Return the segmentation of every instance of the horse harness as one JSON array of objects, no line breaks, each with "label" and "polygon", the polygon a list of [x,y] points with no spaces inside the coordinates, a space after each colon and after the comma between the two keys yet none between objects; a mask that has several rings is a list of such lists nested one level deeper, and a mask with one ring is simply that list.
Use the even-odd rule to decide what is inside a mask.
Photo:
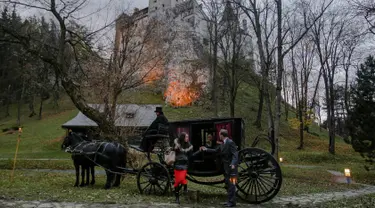
[{"label": "horse harness", "polygon": [[[72,150],[66,150],[66,152],[68,152],[72,154],[73,155],[82,155],[84,156],[91,161],[96,165],[103,168],[104,169],[109,172],[116,174],[123,174],[125,173],[112,171],[107,168],[104,167],[96,162],[97,156],[98,154],[105,158],[110,159],[110,157],[109,157],[104,154],[103,154],[107,147],[109,143],[110,142],[100,142],[100,144],[96,150],[97,151],[89,152],[85,152],[82,150],[86,147],[98,143],[96,142],[90,142],[84,141],[80,143]],[[120,145],[122,146],[122,145],[117,143],[116,152],[119,151]],[[94,153],[95,155],[94,159],[92,159],[87,155],[93,155]],[[104,147],[100,153],[99,150],[103,145],[104,143]]]}]

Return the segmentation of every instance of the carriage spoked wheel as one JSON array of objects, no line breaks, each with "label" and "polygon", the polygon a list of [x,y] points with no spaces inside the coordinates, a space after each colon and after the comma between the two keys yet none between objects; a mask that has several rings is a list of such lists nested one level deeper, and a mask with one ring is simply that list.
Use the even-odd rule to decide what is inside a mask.
[{"label": "carriage spoked wheel", "polygon": [[256,137],[251,145],[251,147],[254,147],[259,148],[263,150],[267,150],[271,155],[273,155],[275,151],[275,146],[271,138],[267,137],[269,136],[265,134],[261,134]]},{"label": "carriage spoked wheel", "polygon": [[282,176],[281,169],[278,163],[271,154],[261,149],[255,148],[247,148],[239,151],[238,179],[236,184],[237,188],[236,194],[240,198],[252,204],[259,204],[271,200],[279,191],[281,187],[282,181]]},{"label": "carriage spoked wheel", "polygon": [[138,171],[137,178],[137,185],[139,190],[141,194],[163,195],[167,194],[171,184],[170,181],[170,177],[168,171],[162,164],[155,162],[150,162],[145,165]]}]

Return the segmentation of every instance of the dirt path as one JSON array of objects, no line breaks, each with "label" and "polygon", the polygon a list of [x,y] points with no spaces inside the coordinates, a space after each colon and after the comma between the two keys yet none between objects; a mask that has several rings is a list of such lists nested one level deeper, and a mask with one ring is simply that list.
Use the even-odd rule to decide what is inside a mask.
[{"label": "dirt path", "polygon": [[[306,195],[295,196],[289,197],[276,197],[272,200],[264,204],[260,205],[238,204],[238,207],[255,207],[259,208],[280,207],[288,207],[291,205],[313,205],[319,203],[330,201],[337,200],[375,193],[375,186],[366,186],[361,189],[338,192],[323,193]],[[179,207],[178,205],[171,203],[160,203],[138,204],[125,205],[119,204],[89,204],[77,203],[55,202],[31,201],[20,201],[4,200],[0,200],[0,208],[9,208],[7,207],[16,208],[101,208],[116,208],[114,207],[123,208],[128,208],[132,207],[136,208],[157,207]],[[181,207],[202,207],[206,208],[213,207],[223,207],[219,204],[215,206],[205,205],[184,205]]]}]

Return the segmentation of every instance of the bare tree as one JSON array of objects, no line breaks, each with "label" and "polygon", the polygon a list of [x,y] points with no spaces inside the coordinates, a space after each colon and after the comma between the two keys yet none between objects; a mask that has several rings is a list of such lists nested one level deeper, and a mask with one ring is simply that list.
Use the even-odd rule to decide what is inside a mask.
[{"label": "bare tree", "polygon": [[375,2],[372,0],[349,0],[351,9],[356,9],[353,11],[356,11],[357,15],[363,17],[366,21],[368,25],[368,30],[371,34],[375,34],[375,30],[374,32],[375,26]]},{"label": "bare tree", "polygon": [[223,30],[219,31],[220,35],[219,45],[220,53],[219,59],[221,63],[224,77],[227,81],[229,90],[230,116],[234,118],[235,106],[235,102],[238,88],[240,84],[243,80],[246,73],[249,69],[249,65],[246,63],[246,59],[249,58],[246,53],[247,48],[246,47],[246,41],[249,41],[249,37],[246,30],[245,32],[241,27],[240,22],[241,9],[236,5],[232,5],[228,0],[225,7],[223,18],[220,23],[222,24],[222,29]]},{"label": "bare tree", "polygon": [[[124,27],[127,28],[120,33],[120,48],[115,49],[109,60],[105,60],[99,56],[94,52],[92,43],[89,40],[99,31],[101,31],[111,24],[106,25],[96,31],[90,31],[83,35],[74,28],[69,28],[69,21],[85,6],[90,2],[88,0],[70,1],[69,2],[52,0],[45,1],[39,0],[25,0],[5,1],[0,2],[10,3],[30,8],[42,10],[51,14],[58,23],[59,27],[59,38],[57,46],[49,45],[41,40],[33,39],[29,36],[21,34],[11,28],[7,28],[3,25],[0,25],[1,28],[15,38],[25,47],[28,52],[37,56],[45,62],[51,65],[66,92],[69,96],[76,107],[83,113],[98,124],[105,137],[116,140],[120,137],[115,127],[114,118],[114,112],[116,100],[119,94],[129,89],[134,88],[144,83],[148,74],[160,64],[169,56],[164,51],[169,40],[164,40],[165,45],[161,45],[161,40],[165,35],[164,25],[163,20],[149,19],[141,23],[136,19],[134,15],[125,18]],[[89,106],[89,99],[86,95],[88,90],[94,90],[87,88],[93,86],[90,79],[83,80],[90,70],[90,64],[97,64],[98,70],[103,69],[103,73],[99,74],[102,81],[104,81],[103,90],[108,92],[104,94],[104,101],[107,105],[107,109],[103,112]],[[83,76],[75,76],[74,71],[82,72]],[[42,45],[46,50],[39,50]]]},{"label": "bare tree", "polygon": [[[278,146],[281,111],[281,104],[282,80],[284,71],[283,64],[284,57],[299,43],[308,32],[314,24],[324,13],[334,0],[319,2],[321,3],[318,8],[318,15],[311,19],[307,18],[311,12],[313,1],[307,1],[295,2],[293,5],[294,7],[284,10],[281,0],[278,0],[274,2],[266,1],[259,3],[255,0],[249,0],[247,1],[238,1],[247,17],[249,18],[253,26],[256,35],[262,75],[262,90],[261,95],[268,91],[267,86],[269,83],[269,71],[275,58],[274,54],[277,50],[276,90],[275,111],[275,115],[272,114],[271,108],[271,104],[268,104],[270,134],[276,145],[275,155],[278,156]],[[299,16],[303,21],[298,28],[298,34],[295,34],[293,41],[288,38],[288,34],[291,29],[285,26],[285,22],[281,21],[284,19],[287,20],[292,16]],[[260,14],[264,13],[266,15],[262,23],[260,20]],[[260,97],[260,105],[258,111],[258,115],[259,117],[262,101]],[[270,96],[265,96],[267,101]],[[260,9],[259,5],[264,5]],[[268,30],[264,28],[269,28]]]},{"label": "bare tree", "polygon": [[329,0],[327,4],[324,0],[321,4],[318,11],[318,15],[311,19],[306,18],[311,11],[311,2],[302,1],[302,4],[296,4],[297,11],[302,12],[303,22],[303,26],[300,31],[300,32],[293,41],[289,41],[286,48],[283,51],[283,45],[288,42],[288,41],[283,38],[284,37],[282,29],[282,12],[282,5],[281,0],[277,0],[278,26],[278,30],[277,34],[278,40],[278,61],[277,74],[276,91],[275,114],[274,139],[276,147],[275,156],[278,157],[279,147],[280,122],[281,112],[281,102],[282,98],[281,94],[282,88],[282,80],[284,71],[283,67],[283,62],[284,58],[305,36],[309,31],[315,24],[323,15],[329,6],[332,4],[333,0]]},{"label": "bare tree", "polygon": [[[248,1],[239,2],[241,8],[248,19],[249,19],[257,40],[257,46],[259,57],[259,62],[261,74],[261,80],[259,88],[259,103],[257,117],[254,125],[261,129],[261,124],[263,108],[264,98],[266,98],[267,103],[271,103],[269,97],[268,91],[269,81],[269,72],[273,65],[274,59],[275,48],[270,48],[270,45],[272,45],[272,34],[276,27],[275,16],[272,11],[276,8],[267,0],[262,4],[258,4],[256,0],[250,0]],[[273,116],[269,116],[269,122],[273,127]],[[271,106],[267,105],[269,114],[272,115]]]},{"label": "bare tree", "polygon": [[308,115],[308,84],[310,79],[310,75],[313,68],[313,62],[315,54],[315,46],[312,41],[308,38],[304,38],[295,48],[291,50],[290,56],[291,60],[292,68],[293,85],[295,93],[296,101],[297,115],[299,123],[300,143],[298,149],[304,149],[304,130],[308,127],[306,123],[309,118]]},{"label": "bare tree", "polygon": [[222,13],[224,5],[221,0],[210,0],[206,1],[202,1],[206,15],[203,16],[203,20],[207,22],[207,27],[209,47],[210,64],[212,81],[210,79],[212,89],[211,94],[212,92],[212,103],[214,106],[214,115],[218,117],[218,98],[217,81],[218,61],[219,39],[220,39],[219,34],[221,27],[220,21],[222,17]]},{"label": "bare tree", "polygon": [[314,41],[316,45],[317,53],[322,70],[322,74],[324,82],[325,88],[325,94],[327,109],[327,120],[329,131],[329,152],[333,154],[335,153],[335,90],[335,76],[339,67],[340,61],[343,55],[340,49],[340,44],[343,39],[348,20],[346,14],[342,15],[339,11],[333,11],[326,15],[315,24],[312,30],[314,37]]}]

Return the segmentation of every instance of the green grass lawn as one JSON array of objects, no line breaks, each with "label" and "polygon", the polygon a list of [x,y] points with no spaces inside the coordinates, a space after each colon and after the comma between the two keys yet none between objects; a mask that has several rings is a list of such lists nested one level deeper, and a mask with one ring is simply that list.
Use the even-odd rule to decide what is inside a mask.
[{"label": "green grass lawn", "polygon": [[[42,121],[32,120],[27,121],[23,125],[20,144],[19,145],[19,149],[18,158],[63,158],[67,156],[60,149],[62,139],[66,132],[61,128],[61,124],[72,118],[77,114],[77,110],[67,110],[56,115],[46,116]],[[18,133],[13,134],[7,134],[0,136],[0,140],[1,144],[0,149],[0,158],[13,158],[17,142]]]},{"label": "green grass lawn", "polygon": [[[14,197],[24,200],[72,201],[81,202],[119,203],[124,204],[129,204],[153,202],[169,202],[173,201],[173,196],[154,196],[140,195],[136,185],[136,177],[128,174],[122,182],[121,187],[108,190],[104,190],[105,177],[99,174],[96,179],[96,185],[88,187],[80,188],[73,187],[75,178],[73,174],[63,173],[51,173],[17,170],[15,176],[13,184],[9,180],[11,171],[7,170],[0,170],[0,191],[4,197]],[[284,175],[282,188],[278,196],[287,196],[303,194],[337,191],[360,188],[358,185],[335,184],[330,181],[330,176],[327,172],[319,173],[320,170],[292,168],[290,167],[282,167]],[[207,186],[190,183],[188,189],[200,191],[200,199],[202,204],[209,204],[216,205],[225,200],[225,191],[222,185],[212,186]]]},{"label": "green grass lawn", "polygon": [[314,207],[319,208],[331,208],[344,207],[363,208],[367,208],[374,207],[375,203],[375,194],[368,194],[370,195],[366,195],[357,197],[345,198],[338,200],[331,201],[320,204],[314,205]]}]

